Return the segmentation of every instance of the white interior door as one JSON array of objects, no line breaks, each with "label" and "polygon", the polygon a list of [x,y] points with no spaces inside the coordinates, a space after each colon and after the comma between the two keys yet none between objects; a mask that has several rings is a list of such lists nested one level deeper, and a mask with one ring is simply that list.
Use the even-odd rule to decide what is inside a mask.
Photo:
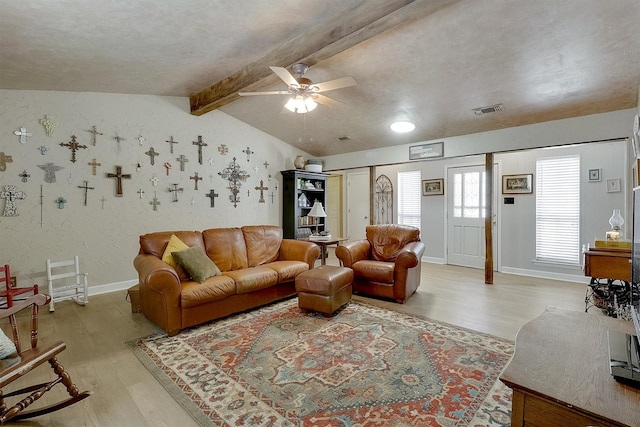
[{"label": "white interior door", "polygon": [[366,226],[370,224],[370,196],[369,171],[363,172],[352,172],[347,174],[347,236],[351,241],[356,240],[365,239],[366,235]]},{"label": "white interior door", "polygon": [[[461,266],[477,268],[484,268],[486,251],[485,244],[485,219],[487,211],[486,173],[484,165],[453,168],[449,168],[447,174],[448,185],[447,208],[447,263]],[[494,254],[496,249],[496,238],[494,225]],[[495,220],[491,222],[495,224]]]},{"label": "white interior door", "polygon": [[343,202],[342,195],[342,175],[330,175],[327,181],[327,207],[326,209],[328,230],[333,237],[343,237],[342,222],[342,206]]}]

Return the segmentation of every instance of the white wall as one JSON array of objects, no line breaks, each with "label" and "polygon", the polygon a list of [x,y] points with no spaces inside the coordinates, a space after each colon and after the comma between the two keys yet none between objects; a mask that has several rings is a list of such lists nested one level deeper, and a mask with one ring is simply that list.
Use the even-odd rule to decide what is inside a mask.
[{"label": "white wall", "polygon": [[[0,175],[0,191],[7,185],[14,185],[26,194],[26,199],[17,201],[18,217],[0,217],[0,264],[9,263],[19,285],[35,282],[46,287],[45,261],[65,259],[78,255],[95,293],[129,285],[138,281],[132,262],[139,249],[138,235],[159,230],[192,230],[253,224],[281,224],[281,170],[292,169],[295,156],[304,153],[219,111],[215,111],[199,117],[189,115],[189,98],[90,93],[0,90],[0,150],[14,159]],[[242,186],[239,204],[235,208],[229,200],[228,183],[218,175],[236,156],[238,164],[251,175]],[[114,172],[116,165],[121,165],[124,173],[132,174],[132,179],[123,180],[124,197],[115,197],[115,180],[105,175]],[[44,172],[38,166],[50,162],[65,168],[56,173],[56,183],[44,183]],[[80,143],[88,147],[77,152],[77,162],[71,163],[71,150],[58,144],[70,141],[72,135],[76,135]],[[59,123],[52,136],[48,138],[40,121],[46,115]],[[203,152],[203,165],[198,164],[197,147],[192,144],[200,134],[208,145]],[[32,135],[24,145],[12,132],[24,126]],[[175,204],[167,188],[174,182],[184,189]],[[87,207],[83,205],[83,190],[78,188],[86,179],[95,190],[89,190]],[[91,144],[91,133],[85,132],[94,125],[105,135],[98,137],[96,147]],[[259,192],[254,189],[261,181],[270,189],[264,193],[265,203],[259,203]],[[159,153],[153,167],[146,153],[151,146]],[[212,209],[206,195],[213,188],[219,195]],[[182,173],[176,158],[183,153],[189,160]],[[155,212],[149,203],[155,192],[161,204]],[[88,163],[94,158],[101,164],[94,176]],[[188,178],[197,172],[203,179],[194,191],[194,181]],[[60,195],[69,202],[60,210],[55,201]],[[172,155],[167,140],[172,136],[178,142]],[[18,176],[24,169],[31,176],[25,184]],[[163,165],[167,160],[173,166],[167,178]],[[225,156],[217,151],[222,143],[229,148]],[[155,174],[160,181],[155,188],[149,180]],[[117,134],[127,139],[119,144],[112,138]],[[248,146],[253,153],[248,160],[244,151]],[[38,149],[41,145],[49,148],[44,156]],[[141,147],[137,139],[140,134],[146,139]],[[0,216],[5,206],[5,200],[0,199]],[[146,191],[142,200],[136,192],[140,189]],[[136,163],[141,163],[141,171],[136,171]],[[100,200],[105,197],[104,209]]]}]

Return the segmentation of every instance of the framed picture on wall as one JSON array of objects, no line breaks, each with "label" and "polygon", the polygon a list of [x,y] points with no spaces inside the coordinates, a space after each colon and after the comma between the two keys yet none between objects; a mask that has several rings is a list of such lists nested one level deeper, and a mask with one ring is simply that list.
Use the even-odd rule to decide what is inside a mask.
[{"label": "framed picture on wall", "polygon": [[588,181],[591,182],[600,182],[601,180],[601,169],[597,168],[599,169],[589,169],[588,172]]},{"label": "framed picture on wall", "polygon": [[439,195],[444,195],[444,179],[431,179],[429,180],[422,180],[422,196]]},{"label": "framed picture on wall", "polygon": [[518,175],[502,175],[502,194],[525,194],[532,193],[532,174],[522,174]]}]

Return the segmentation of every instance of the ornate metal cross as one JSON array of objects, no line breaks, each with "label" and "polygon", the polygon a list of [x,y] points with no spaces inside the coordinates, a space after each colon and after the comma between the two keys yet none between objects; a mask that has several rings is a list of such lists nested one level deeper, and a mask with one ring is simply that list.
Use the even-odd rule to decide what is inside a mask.
[{"label": "ornate metal cross", "polygon": [[198,160],[200,165],[204,164],[203,163],[202,156],[202,147],[205,147],[209,145],[205,143],[204,142],[201,135],[198,136],[198,141],[193,141],[192,144],[198,146]]},{"label": "ornate metal cross", "polygon": [[215,190],[213,189],[209,190],[211,191],[205,196],[210,198],[210,207],[212,207],[213,208],[215,204],[215,198],[219,196],[219,194],[215,193]]},{"label": "ornate metal cross", "polygon": [[263,182],[263,180],[260,180],[260,187],[256,186],[255,189],[260,191],[260,194],[259,203],[265,203],[265,200],[263,195],[263,191],[265,191],[269,189],[268,187],[264,187]]},{"label": "ornate metal cross", "polygon": [[32,135],[32,133],[28,133],[26,128],[25,127],[21,127],[19,130],[15,131],[14,132],[15,135],[20,137],[20,143],[25,144],[27,141],[27,137],[33,136]]},{"label": "ornate metal cross", "polygon": [[155,156],[159,155],[159,153],[154,150],[154,147],[150,147],[150,149],[146,152],[144,153],[150,157],[150,161],[151,165],[154,165]]},{"label": "ornate metal cross", "polygon": [[17,207],[15,201],[18,199],[22,199],[26,198],[26,194],[22,191],[18,191],[16,186],[12,185],[4,185],[4,191],[0,191],[0,198],[5,198],[5,205],[4,209],[3,216],[18,216]]},{"label": "ornate metal cross", "polygon": [[237,204],[240,200],[238,195],[240,191],[241,186],[241,182],[245,181],[250,175],[245,171],[240,168],[236,161],[235,156],[231,164],[221,172],[218,173],[222,178],[228,180],[229,184],[228,188],[231,191],[230,200],[234,205],[234,207],[237,207]]},{"label": "ornate metal cross", "polygon": [[[88,130],[86,131],[92,134],[92,143],[95,147],[96,145],[97,139],[97,135],[103,135],[103,133],[98,132],[96,126],[94,125],[91,130]],[[95,176],[95,173],[94,174]]]},{"label": "ornate metal cross", "polygon": [[154,192],[154,198],[148,203],[151,204],[153,206],[153,210],[156,211],[157,211],[157,206],[161,204],[161,203],[157,198],[157,192]]},{"label": "ornate metal cross", "polygon": [[192,176],[189,178],[195,181],[195,186],[194,190],[198,190],[198,181],[203,179],[203,178],[198,176],[198,172],[195,172],[194,176]]},{"label": "ornate metal cross", "polygon": [[43,165],[39,165],[37,166],[45,171],[45,176],[44,180],[48,183],[52,183],[56,182],[56,177],[55,173],[60,170],[64,168],[59,166],[54,165],[54,163],[47,163]]},{"label": "ornate metal cross", "polygon": [[183,192],[184,189],[182,188],[178,188],[178,185],[180,184],[175,183],[171,185],[174,187],[172,189],[171,186],[168,190],[168,191],[173,193],[173,202],[178,202],[178,192]]},{"label": "ornate metal cross", "polygon": [[122,179],[131,179],[131,174],[122,174],[122,166],[115,165],[116,173],[107,173],[107,177],[116,179],[116,197],[123,197],[123,192]]},{"label": "ornate metal cross", "polygon": [[96,176],[96,168],[99,166],[101,166],[101,163],[97,163],[95,158],[91,161],[93,162],[88,162],[88,165],[92,167],[92,175]]},{"label": "ornate metal cross", "polygon": [[175,159],[179,162],[180,162],[180,170],[183,171],[184,171],[184,163],[187,163],[188,161],[188,160],[182,153],[181,156]]},{"label": "ornate metal cross", "polygon": [[71,162],[74,163],[76,162],[76,151],[80,149],[85,149],[88,147],[85,145],[80,145],[76,140],[76,136],[72,134],[71,141],[67,143],[60,143],[59,145],[64,147],[66,146],[72,151]]},{"label": "ornate metal cross", "polygon": [[250,160],[250,155],[254,153],[254,152],[250,150],[250,147],[247,147],[246,150],[243,150],[243,154],[244,152],[247,156],[247,162],[251,161]]},{"label": "ornate metal cross", "polygon": [[87,206],[87,198],[88,190],[92,190],[95,188],[93,187],[89,187],[88,185],[88,181],[85,180],[83,186],[79,186],[77,187],[84,190],[84,206]]},{"label": "ornate metal cross", "polygon": [[173,154],[174,150],[174,149],[173,145],[179,143],[178,141],[174,141],[173,136],[171,136],[169,140],[164,141],[167,142],[170,144],[170,153]]},{"label": "ornate metal cross", "polygon": [[5,171],[6,169],[6,163],[12,163],[13,161],[12,156],[8,155],[7,156],[4,152],[0,152],[0,171]]},{"label": "ornate metal cross", "polygon": [[51,119],[50,119],[48,115],[45,115],[44,119],[40,119],[40,123],[44,126],[47,137],[51,137],[54,131],[58,124],[55,120]]}]

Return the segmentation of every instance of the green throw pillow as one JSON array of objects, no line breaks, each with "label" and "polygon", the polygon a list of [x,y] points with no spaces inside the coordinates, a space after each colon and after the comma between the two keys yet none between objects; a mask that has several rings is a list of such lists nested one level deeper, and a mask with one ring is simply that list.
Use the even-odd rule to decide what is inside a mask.
[{"label": "green throw pillow", "polygon": [[208,278],[213,276],[222,275],[219,269],[215,264],[206,254],[202,248],[195,246],[190,248],[172,253],[173,256],[177,263],[183,267],[195,281],[202,283]]}]

